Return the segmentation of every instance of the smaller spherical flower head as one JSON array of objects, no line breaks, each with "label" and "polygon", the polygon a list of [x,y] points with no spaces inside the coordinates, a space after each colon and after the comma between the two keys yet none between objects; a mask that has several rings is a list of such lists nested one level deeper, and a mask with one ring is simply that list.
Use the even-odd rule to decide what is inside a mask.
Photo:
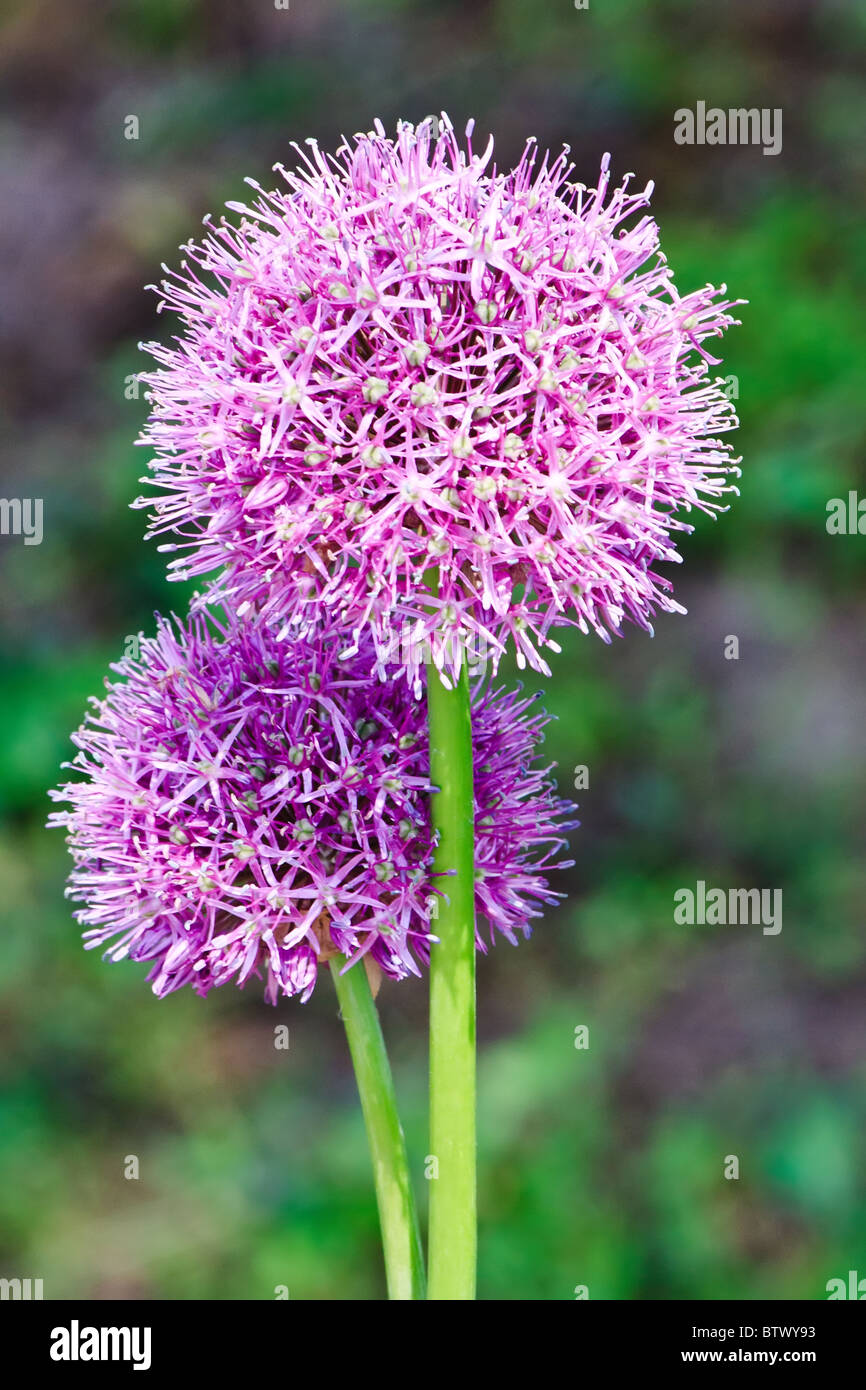
[{"label": "smaller spherical flower head", "polygon": [[[675,533],[691,530],[682,514],[719,511],[737,462],[719,437],[738,423],[704,343],[733,323],[723,287],[679,295],[661,251],[655,222],[641,213],[652,189],[629,193],[629,178],[609,194],[608,156],[595,189],[574,181],[566,150],[552,161],[530,142],[515,170],[500,174],[492,164],[492,143],[480,154],[462,147],[446,117],[387,137],[380,123],[327,157],[311,140],[297,172],[278,167],[287,187],[229,207],[241,220],[214,226],[161,287],[163,305],[180,315],[185,331],[168,345],[148,345],[160,368],[146,375],[153,410],[142,441],[156,453],[150,464],[158,496],[135,503],[153,508],[150,535],[174,533],[172,570],[178,578],[224,568],[223,594],[236,606],[248,602],[278,621],[325,601],[344,625],[359,630],[369,624],[386,660],[409,627],[432,645],[436,666],[455,672],[465,649],[484,649],[493,665],[510,639],[520,662],[544,671],[550,628],[567,623],[608,638],[627,618],[649,630],[654,610],[681,611],[656,564],[678,560]],[[406,656],[409,676],[418,680],[422,640]]]},{"label": "smaller spherical flower head", "polygon": [[[152,962],[149,978],[159,997],[189,983],[202,996],[213,986],[264,975],[266,999],[312,992],[319,963],[343,951],[352,964],[367,954],[389,977],[401,978],[428,962],[438,903],[448,877],[433,877],[429,766],[423,708],[403,681],[376,679],[371,639],[346,661],[339,635],[321,631],[317,640],[279,641],[262,623],[232,619],[224,625],[200,615],[187,624],[158,621],[156,637],[142,641],[140,659],[125,659],[113,667],[124,680],[110,683],[73,740],[79,751],[69,767],[82,776],[51,795],[72,808],[53,813],[49,824],[65,827],[75,864],[69,887],[88,947],[106,947],[107,958]],[[519,694],[476,688],[473,698],[477,844],[476,900],[480,923],[513,942],[529,933],[531,919],[559,896],[548,888],[547,871],[565,866],[561,853],[572,807],[556,796],[548,771],[533,761],[546,717]]]}]

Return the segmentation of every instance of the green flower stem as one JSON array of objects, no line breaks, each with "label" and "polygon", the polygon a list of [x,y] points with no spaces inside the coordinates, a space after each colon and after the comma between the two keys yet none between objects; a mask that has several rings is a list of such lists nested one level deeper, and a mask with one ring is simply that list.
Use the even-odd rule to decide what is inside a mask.
[{"label": "green flower stem", "polygon": [[432,795],[432,823],[439,837],[434,856],[434,873],[450,875],[437,879],[436,915],[431,925],[438,939],[431,949],[430,976],[430,1151],[438,1166],[438,1176],[431,1177],[429,1209],[429,1300],[473,1300],[475,1296],[477,1242],[476,1215],[476,1077],[473,757],[468,679],[464,662],[459,682],[451,689],[445,688],[435,667],[429,664],[427,685],[431,783],[439,789]]},{"label": "green flower stem", "polygon": [[389,1300],[417,1300],[424,1298],[424,1268],[415,1204],[410,1181],[405,1141],[397,1110],[394,1085],[378,1015],[365,966],[360,962],[341,974],[347,958],[340,953],[331,960],[331,968],[354,1067],[372,1160],[383,1246]]}]

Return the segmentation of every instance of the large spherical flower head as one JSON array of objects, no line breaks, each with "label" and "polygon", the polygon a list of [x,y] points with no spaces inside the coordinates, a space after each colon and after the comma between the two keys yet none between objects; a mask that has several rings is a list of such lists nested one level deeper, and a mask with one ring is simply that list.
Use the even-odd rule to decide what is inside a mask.
[{"label": "large spherical flower head", "polygon": [[[159,621],[156,638],[142,641],[140,659],[125,659],[114,668],[125,680],[109,684],[74,740],[79,751],[70,767],[84,776],[51,794],[73,809],[54,813],[50,823],[67,827],[75,865],[68,893],[85,906],[77,913],[89,947],[106,946],[109,958],[153,962],[150,979],[158,996],[190,983],[201,995],[218,984],[264,974],[267,999],[312,991],[319,961],[342,951],[353,961],[367,952],[386,974],[399,979],[428,960],[438,893],[447,892],[447,879],[432,879],[428,757],[422,707],[403,681],[378,682],[369,638],[352,661],[340,660],[334,634],[321,634],[317,642],[280,641],[262,624],[234,620],[223,628],[198,616],[187,626]],[[554,894],[547,886],[546,870],[563,866],[559,856],[571,806],[556,797],[548,772],[533,762],[545,717],[520,695],[478,690],[474,694],[478,912],[490,927],[514,942]]]},{"label": "large spherical flower head", "polygon": [[567,154],[538,160],[532,141],[512,173],[496,173],[490,144],[480,156],[460,146],[446,119],[386,136],[380,124],[327,158],[312,141],[295,173],[279,168],[287,189],[260,195],[251,207],[229,204],[241,222],[216,225],[161,288],[164,304],[181,315],[185,332],[168,346],[148,345],[161,367],[145,376],[154,408],[142,441],[155,449],[152,480],[158,490],[150,534],[175,532],[173,571],[181,577],[225,566],[224,594],[281,619],[323,598],[352,629],[371,625],[379,651],[417,672],[430,640],[436,665],[454,670],[467,643],[485,648],[495,663],[510,634],[521,660],[547,672],[542,650],[554,625],[571,622],[605,637],[628,617],[648,629],[653,609],[678,609],[654,564],[678,559],[672,533],[690,529],[681,512],[718,510],[736,462],[719,436],[738,423],[703,343],[733,323],[722,290],[706,287],[680,297],[660,251],[656,223],[639,212],[652,192],[628,193],[629,178],[608,196],[608,158],[594,190],[573,181]]}]

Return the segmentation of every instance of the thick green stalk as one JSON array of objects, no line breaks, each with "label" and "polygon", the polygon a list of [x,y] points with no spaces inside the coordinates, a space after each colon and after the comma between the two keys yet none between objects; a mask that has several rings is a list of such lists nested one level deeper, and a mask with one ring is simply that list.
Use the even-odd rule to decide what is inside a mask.
[{"label": "thick green stalk", "polygon": [[437,878],[436,914],[431,926],[438,940],[431,948],[430,979],[430,1150],[436,1164],[430,1180],[428,1298],[432,1300],[471,1300],[475,1298],[477,1238],[476,1201],[476,1118],[474,840],[473,768],[470,700],[465,662],[458,683],[447,690],[433,664],[428,666],[428,707],[431,781],[438,789],[432,796],[432,823],[439,837],[434,856],[434,873],[451,875]]},{"label": "thick green stalk", "polygon": [[415,1204],[410,1181],[405,1141],[397,1110],[394,1085],[381,1028],[366,969],[361,962],[341,974],[347,958],[338,954],[330,964],[353,1062],[372,1159],[386,1271],[389,1300],[415,1300],[424,1298],[424,1268]]}]

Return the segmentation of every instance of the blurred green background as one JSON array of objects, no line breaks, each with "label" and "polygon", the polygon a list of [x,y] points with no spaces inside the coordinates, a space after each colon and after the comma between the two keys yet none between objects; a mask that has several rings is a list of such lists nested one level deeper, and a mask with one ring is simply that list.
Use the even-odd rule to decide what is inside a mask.
[{"label": "blurred green background", "polygon": [[[339,134],[447,108],[459,128],[473,114],[507,165],[528,136],[571,144],[581,178],[592,181],[606,149],[616,173],[656,179],[655,211],[681,290],[720,280],[750,303],[727,342],[724,372],[738,378],[743,495],[718,523],[701,522],[675,578],[689,617],[660,619],[654,642],[634,629],[611,646],[567,633],[546,700],[559,717],[548,742],[566,791],[578,763],[590,767],[566,901],[518,951],[503,944],[480,964],[481,1298],[567,1300],[582,1283],[593,1299],[822,1298],[828,1278],[866,1271],[866,966],[863,772],[866,538],[826,534],[826,501],[865,486],[866,13],[856,0],[589,0],[380,0],[159,0],[7,3],[1,25],[5,106],[0,122],[2,495],[44,498],[43,545],[1,537],[0,837],[0,1275],[44,1278],[46,1297],[271,1299],[278,1284],[300,1299],[381,1299],[384,1290],[367,1153],[335,1002],[324,978],[310,1003],[266,1008],[255,989],[154,1000],[139,968],[84,953],[62,893],[67,861],[61,835],[42,830],[71,730],[129,634],[152,627],[152,612],[186,604],[128,507],[145,458],[132,446],[146,403],[125,396],[140,340],[168,330],[143,287],[201,221],[309,134],[332,146]],[[381,993],[417,1184],[424,1204],[425,989],[414,980]],[[775,159],[752,147],[677,147],[673,111],[697,102],[784,109],[784,150]],[[784,928],[675,926],[672,893],[697,881],[784,890]],[[273,1047],[278,1023],[290,1025],[290,1050]],[[127,115],[140,117],[140,139],[123,138]],[[739,1181],[722,1176],[729,1154],[740,1158]],[[590,1049],[575,1050],[574,1029],[589,1026]],[[726,636],[739,637],[739,661],[724,659]],[[139,1180],[124,1179],[126,1156],[139,1157]]]}]

